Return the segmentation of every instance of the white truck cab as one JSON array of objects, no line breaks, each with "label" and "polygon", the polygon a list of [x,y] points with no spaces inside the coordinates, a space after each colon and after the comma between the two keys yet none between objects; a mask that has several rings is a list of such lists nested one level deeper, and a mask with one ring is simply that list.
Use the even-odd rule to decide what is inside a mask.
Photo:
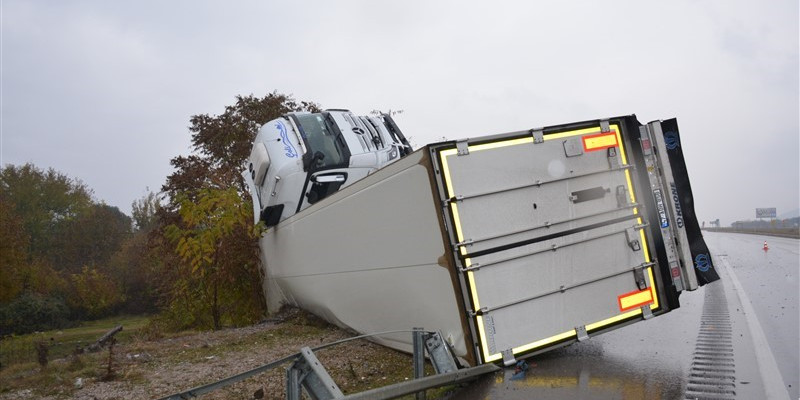
[{"label": "white truck cab", "polygon": [[248,169],[243,174],[253,198],[254,217],[255,223],[263,220],[267,226],[272,226],[339,190],[410,153],[412,148],[389,114],[374,116],[357,116],[346,110],[331,109],[318,113],[298,112],[290,113],[264,124],[259,131],[248,161]]}]

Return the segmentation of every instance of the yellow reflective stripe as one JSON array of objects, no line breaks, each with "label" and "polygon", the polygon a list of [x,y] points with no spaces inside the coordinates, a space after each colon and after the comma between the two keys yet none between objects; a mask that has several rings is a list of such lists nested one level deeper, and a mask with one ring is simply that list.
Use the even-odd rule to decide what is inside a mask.
[{"label": "yellow reflective stripe", "polygon": [[[451,199],[455,194],[450,177],[450,173],[447,158],[457,154],[457,149],[447,149],[439,152],[442,165],[442,171],[445,181],[447,192],[446,196]],[[495,360],[490,359],[485,332],[483,318],[477,315],[476,320],[480,341],[482,345],[483,358],[487,363]],[[450,203],[453,216],[453,223],[455,227],[455,232],[458,243],[464,241],[457,204],[453,202]],[[473,271],[467,271],[467,277],[470,289],[470,293],[475,309],[480,309],[480,305]],[[471,259],[467,258],[464,265],[468,268],[471,264]],[[459,252],[463,255],[467,254],[465,248],[461,247]],[[498,352],[496,360],[502,356]]]},{"label": "yellow reflective stripe", "polygon": [[[621,161],[624,166],[628,164],[625,148],[622,141],[619,126],[615,124],[610,125],[610,129],[615,131],[620,152]],[[647,268],[650,288],[653,300],[652,310],[656,310],[659,306],[658,297],[656,291],[652,268]],[[650,263],[651,259],[647,242],[643,228],[640,231],[640,241],[644,254],[645,262]],[[630,197],[632,203],[636,203],[636,198],[629,170],[625,170],[626,181],[629,189]],[[633,209],[633,214],[639,214],[637,207]],[[641,225],[643,222],[641,218],[637,218],[637,223]]]},{"label": "yellow reflective stripe", "polygon": [[473,152],[504,147],[522,144],[530,143],[534,142],[532,137],[521,138],[508,140],[497,142],[486,143],[477,145],[472,145],[468,147],[469,152]]},{"label": "yellow reflective stripe", "polygon": [[[496,353],[491,355],[486,356],[485,361],[486,362],[491,362],[496,361],[502,359],[502,354],[500,353]],[[483,348],[484,354],[488,354],[488,348],[485,343],[486,342],[482,342],[482,346]]]},{"label": "yellow reflective stripe", "polygon": [[520,353],[540,347],[542,347],[552,343],[572,337],[577,335],[577,332],[573,329],[544,339],[543,339],[515,348],[512,350],[514,354]]},{"label": "yellow reflective stripe", "polygon": [[591,324],[587,324],[585,327],[587,331],[592,331],[599,328],[616,323],[631,317],[639,315],[642,313],[641,309],[637,309],[631,311],[614,316],[601,321],[596,322]]}]

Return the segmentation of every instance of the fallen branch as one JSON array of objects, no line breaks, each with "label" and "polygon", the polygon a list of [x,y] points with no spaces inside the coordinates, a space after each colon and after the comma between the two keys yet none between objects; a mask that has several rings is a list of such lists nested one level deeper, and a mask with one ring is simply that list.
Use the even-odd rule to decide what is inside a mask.
[{"label": "fallen branch", "polygon": [[106,333],[95,342],[87,347],[86,350],[90,352],[95,352],[99,350],[115,335],[119,332],[123,330],[123,326],[119,325]]}]

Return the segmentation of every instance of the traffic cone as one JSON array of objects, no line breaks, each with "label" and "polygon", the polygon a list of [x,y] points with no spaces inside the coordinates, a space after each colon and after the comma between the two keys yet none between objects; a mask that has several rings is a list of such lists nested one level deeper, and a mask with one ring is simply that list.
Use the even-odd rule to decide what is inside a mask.
[{"label": "traffic cone", "polygon": [[765,241],[763,246],[763,250],[766,251],[770,250],[769,249],[767,242],[768,241]]}]

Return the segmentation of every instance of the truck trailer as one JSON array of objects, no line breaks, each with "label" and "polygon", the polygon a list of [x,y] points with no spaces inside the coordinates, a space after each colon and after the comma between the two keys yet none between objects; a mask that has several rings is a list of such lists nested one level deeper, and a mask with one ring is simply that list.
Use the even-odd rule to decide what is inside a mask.
[{"label": "truck trailer", "polygon": [[[676,119],[641,124],[633,115],[522,130],[508,133],[429,144],[413,152],[391,116],[357,117],[342,109],[315,114],[289,115],[266,124],[257,138],[245,177],[253,196],[255,218],[268,226],[260,241],[265,293],[270,310],[286,304],[303,308],[340,327],[365,334],[422,327],[440,332],[462,362],[471,365],[493,362],[510,365],[518,360],[678,309],[680,293],[719,279],[697,222]],[[408,333],[389,333],[374,337],[376,342],[403,351],[412,351]]]}]

